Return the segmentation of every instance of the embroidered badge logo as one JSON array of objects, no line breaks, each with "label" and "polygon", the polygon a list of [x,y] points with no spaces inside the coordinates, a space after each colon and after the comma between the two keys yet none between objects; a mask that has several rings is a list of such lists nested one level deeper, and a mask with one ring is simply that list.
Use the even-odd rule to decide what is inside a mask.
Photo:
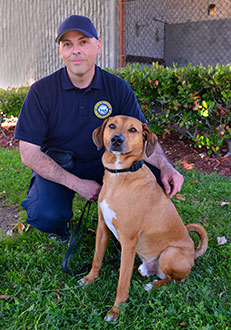
[{"label": "embroidered badge logo", "polygon": [[101,119],[104,119],[108,117],[112,112],[112,107],[110,103],[106,101],[99,101],[94,107],[94,112],[97,117]]}]

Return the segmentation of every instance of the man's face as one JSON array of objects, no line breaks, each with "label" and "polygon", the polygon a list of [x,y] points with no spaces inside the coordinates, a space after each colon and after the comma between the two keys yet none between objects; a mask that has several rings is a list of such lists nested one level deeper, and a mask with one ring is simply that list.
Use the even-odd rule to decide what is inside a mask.
[{"label": "man's face", "polygon": [[93,76],[95,71],[95,65],[97,54],[99,54],[101,50],[101,41],[94,38],[89,38],[80,32],[76,31],[69,31],[64,34],[58,46],[61,57],[66,67],[71,80],[84,79]]}]

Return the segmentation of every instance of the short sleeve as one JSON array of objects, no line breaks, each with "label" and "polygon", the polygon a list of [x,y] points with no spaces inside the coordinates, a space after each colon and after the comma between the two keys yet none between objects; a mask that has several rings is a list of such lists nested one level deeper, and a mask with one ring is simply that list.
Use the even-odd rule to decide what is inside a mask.
[{"label": "short sleeve", "polygon": [[35,85],[32,85],[26,97],[21,110],[16,127],[15,132],[15,139],[22,140],[34,144],[41,146],[45,139],[48,129],[48,110],[46,104],[46,97],[41,95],[36,89]]}]

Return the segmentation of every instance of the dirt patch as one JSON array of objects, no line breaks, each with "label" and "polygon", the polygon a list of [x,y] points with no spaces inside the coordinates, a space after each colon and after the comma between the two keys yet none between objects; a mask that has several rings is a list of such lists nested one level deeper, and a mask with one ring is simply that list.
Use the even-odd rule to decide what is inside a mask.
[{"label": "dirt patch", "polygon": [[0,130],[0,147],[8,149],[18,148],[18,140],[16,140],[12,137],[14,137],[15,124],[14,122],[10,122],[8,123],[6,122],[1,125],[2,130]]},{"label": "dirt patch", "polygon": [[[213,156],[207,156],[206,151],[202,149],[194,148],[192,141],[188,140],[181,140],[178,134],[172,133],[164,138],[160,136],[159,141],[163,149],[170,160],[176,165],[178,164],[181,168],[188,170],[194,169],[203,173],[217,173],[220,175],[231,177],[231,157],[223,157],[227,152],[227,146],[228,145],[224,144],[219,155]],[[18,141],[13,139],[15,126],[15,123],[3,123],[2,127],[5,133],[4,136],[0,130],[0,146],[7,149],[18,148]],[[17,211],[12,209],[8,207],[1,207],[2,203],[0,198],[0,229],[2,226],[5,231],[12,227],[17,221],[15,217]]]},{"label": "dirt patch", "polygon": [[214,156],[208,156],[206,149],[195,148],[192,141],[187,139],[181,140],[179,134],[173,133],[169,135],[164,139],[160,138],[159,140],[162,147],[169,159],[176,165],[178,164],[181,168],[188,170],[194,169],[203,173],[207,174],[212,173],[216,173],[220,175],[230,177],[231,175],[231,157],[224,157],[228,151],[227,143],[224,143],[219,154]]},{"label": "dirt patch", "polygon": [[13,228],[13,227],[18,221],[17,215],[18,211],[16,208],[8,207],[3,199],[0,198],[0,229],[4,231],[5,233],[9,230]]}]

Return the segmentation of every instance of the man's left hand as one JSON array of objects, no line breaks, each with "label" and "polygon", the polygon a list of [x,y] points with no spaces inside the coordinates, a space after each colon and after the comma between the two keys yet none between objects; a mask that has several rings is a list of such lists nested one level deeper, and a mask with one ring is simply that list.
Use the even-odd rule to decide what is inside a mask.
[{"label": "man's left hand", "polygon": [[[181,189],[184,181],[184,177],[173,167],[170,165],[168,166],[166,166],[161,169],[161,180],[164,186],[165,191],[169,196],[171,199],[178,191],[179,193]],[[171,186],[170,184],[171,181]]]}]

